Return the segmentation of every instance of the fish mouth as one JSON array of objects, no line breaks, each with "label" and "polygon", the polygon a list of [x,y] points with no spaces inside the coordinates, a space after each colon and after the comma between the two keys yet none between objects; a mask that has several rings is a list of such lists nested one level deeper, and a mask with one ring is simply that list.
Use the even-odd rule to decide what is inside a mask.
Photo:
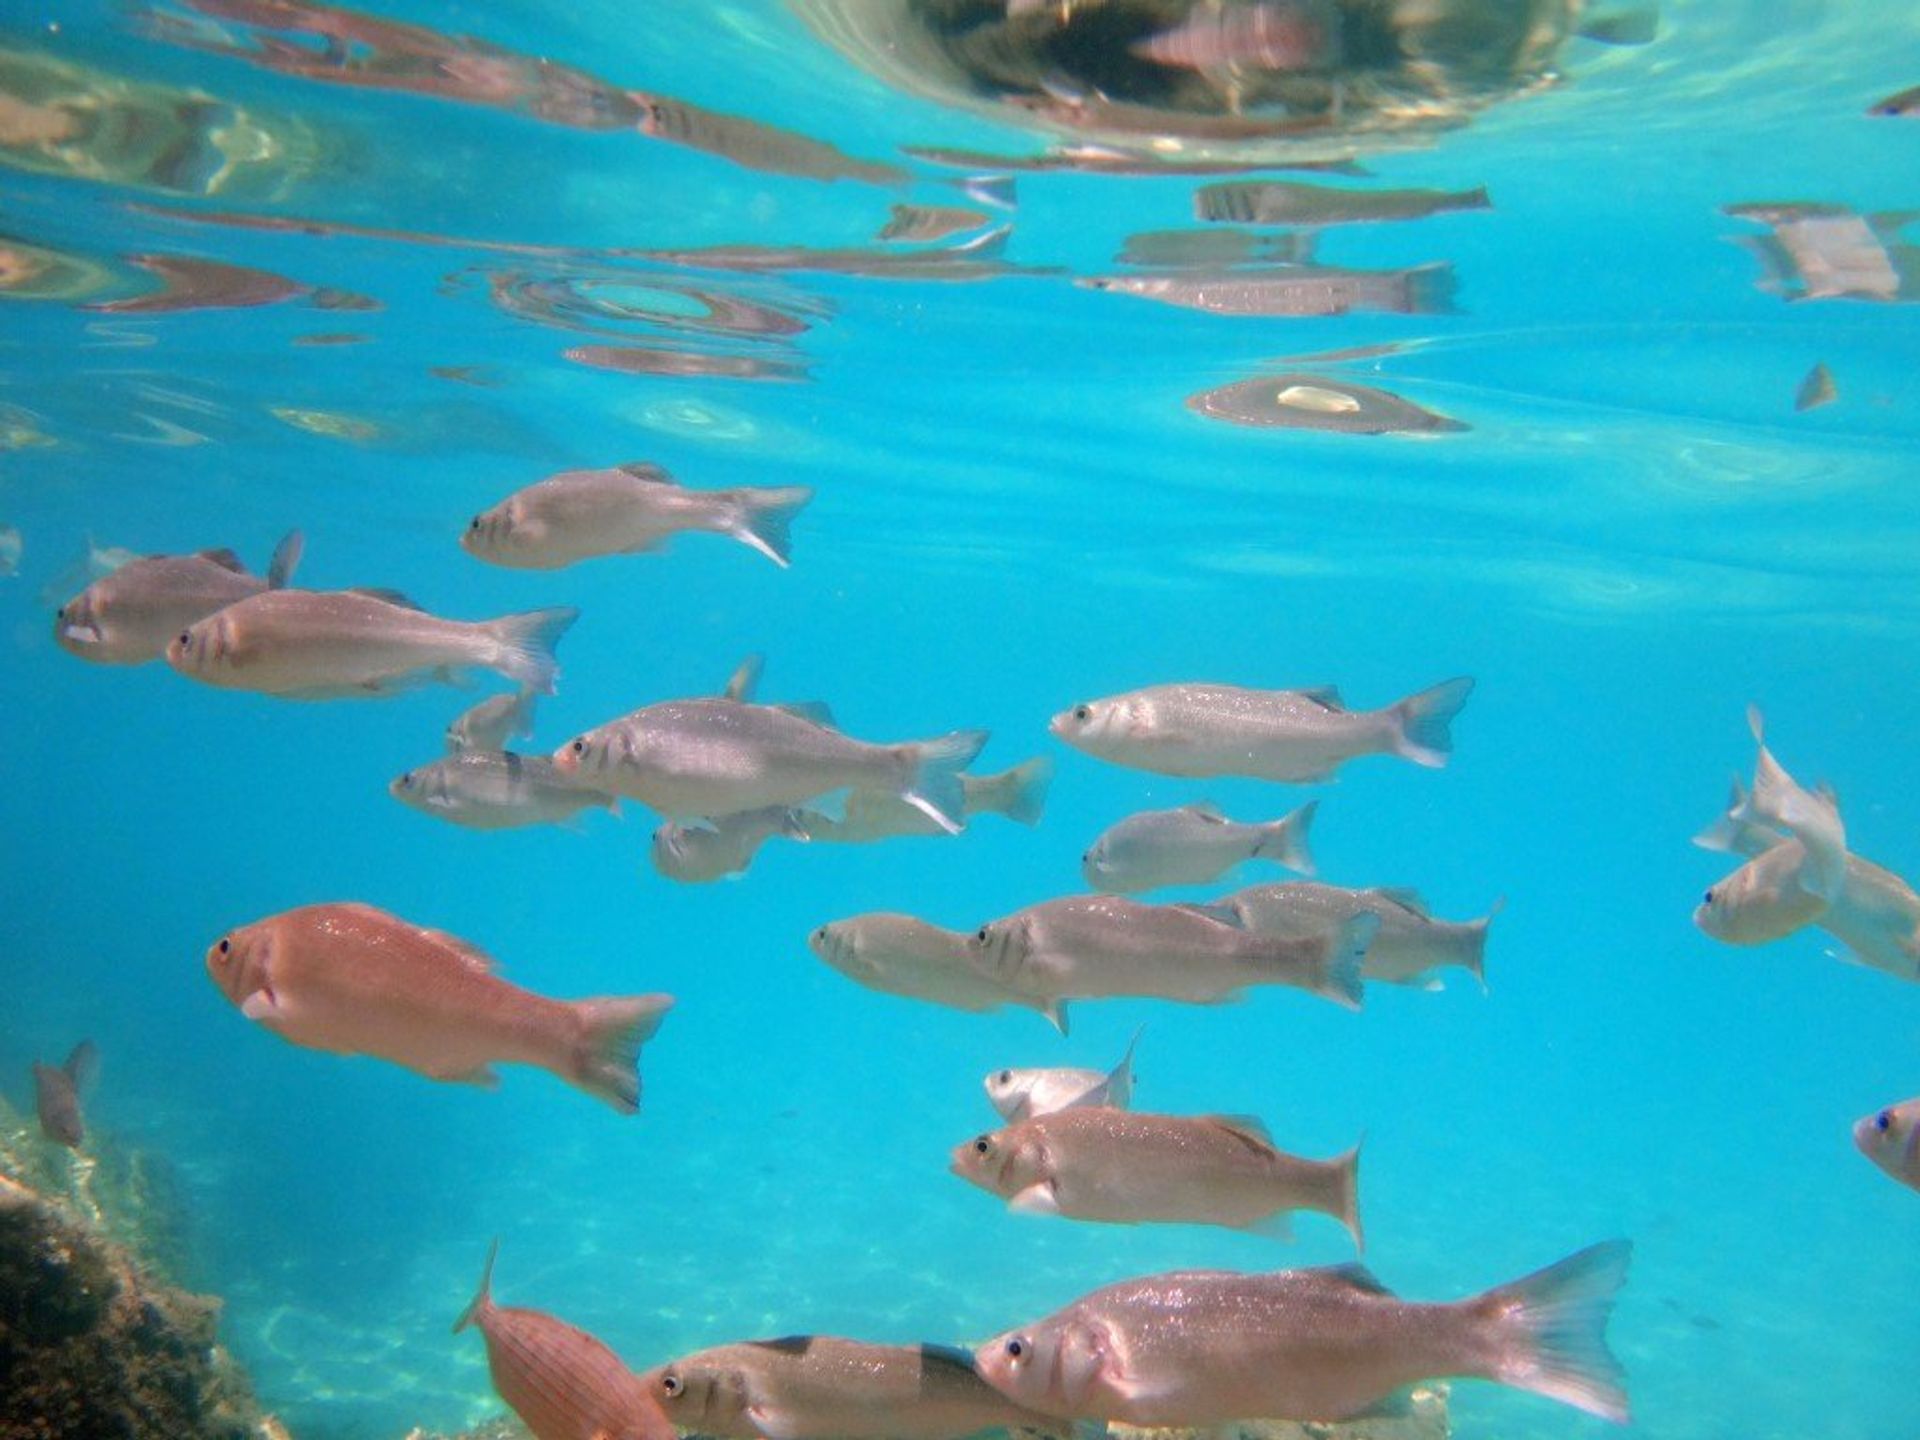
[{"label": "fish mouth", "polygon": [[1067,738],[1066,725],[1069,718],[1070,712],[1063,711],[1056,714],[1049,721],[1047,727],[1049,732],[1055,736],[1063,739]]},{"label": "fish mouth", "polygon": [[69,623],[62,626],[59,631],[59,638],[64,645],[85,647],[96,645],[102,642],[103,638],[97,626],[89,623],[81,624]]}]

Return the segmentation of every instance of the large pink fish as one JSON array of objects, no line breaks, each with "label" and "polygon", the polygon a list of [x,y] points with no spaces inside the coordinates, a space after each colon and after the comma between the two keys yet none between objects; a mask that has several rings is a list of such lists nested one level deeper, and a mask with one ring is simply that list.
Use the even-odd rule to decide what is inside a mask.
[{"label": "large pink fish", "polygon": [[675,1440],[675,1432],[644,1383],[610,1348],[590,1334],[539,1310],[498,1306],[491,1297],[490,1281],[498,1248],[497,1240],[488,1255],[478,1293],[453,1326],[455,1333],[477,1325],[485,1341],[490,1374],[496,1390],[538,1440]]},{"label": "large pink fish", "polygon": [[496,1062],[539,1066],[628,1114],[639,1108],[639,1047],[654,1034],[673,998],[662,994],[561,1001],[540,996],[499,979],[490,958],[467,942],[360,903],[323,903],[290,910],[232,930],[208,949],[205,963],[215,984],[246,1017],[294,1044],[334,1053],[375,1055],[434,1079],[494,1087]]}]

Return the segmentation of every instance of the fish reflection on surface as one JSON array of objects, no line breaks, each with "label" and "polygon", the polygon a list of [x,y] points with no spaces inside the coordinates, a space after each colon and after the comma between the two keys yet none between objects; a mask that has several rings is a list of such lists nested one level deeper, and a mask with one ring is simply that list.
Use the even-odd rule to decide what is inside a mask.
[{"label": "fish reflection on surface", "polygon": [[[104,266],[86,258],[0,236],[0,299],[47,300],[74,300],[91,295],[113,283],[113,274]],[[0,95],[0,116],[9,102]]]},{"label": "fish reflection on surface", "polygon": [[1248,181],[1211,184],[1196,191],[1194,212],[1198,220],[1274,225],[1318,226],[1417,219],[1448,211],[1488,209],[1492,206],[1484,186],[1460,193],[1426,189],[1371,191],[1278,181]]},{"label": "fish reflection on surface", "polygon": [[1314,374],[1296,373],[1244,381],[1196,394],[1187,400],[1188,407],[1210,418],[1242,425],[1316,430],[1350,434],[1425,433],[1459,432],[1470,428],[1457,420],[1425,409],[1390,392]]},{"label": "fish reflection on surface", "polygon": [[1914,246],[1896,242],[1900,231],[1913,217],[1907,212],[1861,215],[1842,205],[1790,202],[1743,204],[1725,207],[1726,215],[1768,226],[1772,233],[1764,237],[1740,236],[1737,242],[1756,255],[1766,273],[1757,285],[1762,291],[1792,300],[1851,298],[1884,301],[1910,301],[1920,297],[1920,266]]},{"label": "fish reflection on surface", "polygon": [[160,279],[161,289],[152,293],[93,304],[85,308],[116,313],[153,313],[216,308],[249,308],[273,304],[306,293],[306,287],[270,272],[193,257],[143,254],[128,257],[133,264]]},{"label": "fish reflection on surface", "polygon": [[1313,244],[1311,235],[1295,232],[1267,235],[1234,228],[1199,230],[1164,230],[1129,234],[1117,259],[1120,263],[1148,268],[1199,268],[1280,262],[1303,263],[1311,259]]},{"label": "fish reflection on surface", "polygon": [[1253,169],[1278,169],[1360,176],[1369,172],[1350,159],[1289,159],[1278,162],[1195,157],[1178,152],[1097,144],[1072,144],[1052,147],[1035,155],[1013,156],[945,147],[903,147],[903,153],[928,163],[958,168],[1032,172],[1060,171],[1137,176],[1172,175],[1241,175]]},{"label": "fish reflection on surface", "polygon": [[1452,266],[1439,262],[1403,270],[1368,271],[1313,265],[1279,265],[1256,270],[1083,277],[1074,283],[1085,288],[1122,293],[1215,314],[1254,316],[1319,317],[1342,315],[1358,310],[1411,314],[1445,313],[1451,310]]},{"label": "fish reflection on surface", "polygon": [[542,324],[614,335],[650,328],[679,333],[718,333],[754,337],[785,337],[803,333],[828,307],[788,291],[754,300],[710,284],[695,286],[684,279],[618,268],[572,265],[547,274],[534,270],[489,271],[484,277],[490,300],[507,313]]},{"label": "fish reflection on surface", "polygon": [[662,348],[590,345],[570,348],[562,354],[564,359],[594,368],[630,373],[685,377],[785,381],[803,381],[810,378],[806,365],[798,360],[774,359],[744,355],[710,354]]},{"label": "fish reflection on surface", "polygon": [[1012,228],[1003,225],[960,244],[908,250],[855,247],[823,248],[799,246],[726,245],[687,250],[651,250],[628,252],[636,257],[697,268],[754,272],[781,271],[834,273],[872,278],[965,281],[1017,274],[1038,275],[1059,273],[1056,268],[1016,266],[1000,258]]},{"label": "fish reflection on surface", "polygon": [[891,208],[889,221],[879,230],[875,238],[882,241],[936,241],[985,226],[989,219],[985,212],[957,207],[931,207],[896,203]]}]

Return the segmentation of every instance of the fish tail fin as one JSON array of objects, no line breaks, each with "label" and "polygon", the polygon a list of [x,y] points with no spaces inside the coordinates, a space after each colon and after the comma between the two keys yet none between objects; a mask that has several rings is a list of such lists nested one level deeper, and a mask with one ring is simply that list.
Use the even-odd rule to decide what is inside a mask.
[{"label": "fish tail fin", "polygon": [[1757,824],[1752,818],[1751,800],[1741,779],[1734,775],[1727,805],[1722,816],[1692,838],[1692,843],[1697,847],[1711,851],[1728,852],[1741,851],[1744,838]]},{"label": "fish tail fin", "polygon": [[1620,1424],[1630,1419],[1624,1369],[1606,1345],[1605,1327],[1629,1266],[1631,1242],[1617,1239],[1589,1247],[1545,1269],[1466,1302],[1491,1330],[1491,1379],[1552,1398]]},{"label": "fish tail fin", "polygon": [[83,1039],[71,1051],[62,1067],[77,1092],[83,1091],[90,1087],[98,1073],[99,1065],[98,1049],[90,1039]]},{"label": "fish tail fin", "polygon": [[[1317,965],[1308,988],[1315,994],[1353,1010],[1361,1009],[1364,997],[1362,965],[1366,952],[1379,928],[1380,920],[1376,914],[1364,911],[1351,917],[1326,936],[1324,952]],[[1284,946],[1290,942],[1278,939],[1274,943]]]},{"label": "fish tail fin", "polygon": [[1443,682],[1402,700],[1391,709],[1396,725],[1395,751],[1403,757],[1423,766],[1438,768],[1444,766],[1452,750],[1450,725],[1470,696],[1474,683],[1470,677],[1460,677]]},{"label": "fish tail fin", "polygon": [[1406,273],[1405,289],[1408,314],[1444,314],[1453,312],[1456,283],[1453,267],[1443,262],[1420,266]]},{"label": "fish tail fin", "polygon": [[582,1033],[571,1080],[625,1115],[638,1112],[640,1095],[639,1056],[642,1045],[654,1035],[674,1000],[664,993],[637,996],[601,998],[575,1002]]},{"label": "fish tail fin", "polygon": [[491,1308],[491,1279],[500,1243],[497,1237],[491,1243],[477,1290],[473,1298],[457,1318],[452,1328],[453,1333],[457,1333],[482,1320],[487,1310]]},{"label": "fish tail fin", "polygon": [[1484,995],[1490,991],[1485,972],[1484,953],[1487,935],[1492,922],[1504,910],[1506,902],[1504,897],[1496,900],[1485,915],[1467,923],[1468,943],[1459,963],[1476,979]]},{"label": "fish tail fin", "polygon": [[1261,836],[1253,851],[1253,857],[1266,859],[1296,873],[1311,876],[1317,872],[1309,847],[1309,830],[1317,812],[1318,801],[1313,799],[1281,819],[1263,826]]},{"label": "fish tail fin", "polygon": [[301,559],[304,548],[304,533],[297,528],[288,532],[280,541],[271,555],[266,580],[269,589],[283,589],[289,585]]},{"label": "fish tail fin", "polygon": [[1109,1107],[1117,1109],[1129,1108],[1134,1077],[1133,1062],[1139,1039],[1144,1032],[1143,1025],[1136,1029],[1122,1058],[1109,1073],[1105,1085]]},{"label": "fish tail fin", "polygon": [[507,616],[490,622],[488,628],[497,644],[497,651],[491,665],[527,690],[543,694],[554,693],[558,667],[554,652],[560,639],[579,617],[579,611],[573,607],[561,607]]},{"label": "fish tail fin", "polygon": [[523,686],[518,692],[508,711],[509,728],[506,733],[510,739],[523,739],[532,737],[534,727],[534,716],[539,696],[536,690]]},{"label": "fish tail fin", "polygon": [[782,487],[741,492],[738,514],[731,532],[735,537],[765,555],[783,568],[791,564],[790,527],[793,519],[813,497],[813,491],[806,487]]},{"label": "fish tail fin", "polygon": [[1773,821],[1801,842],[1808,856],[1802,886],[1830,903],[1838,899],[1844,887],[1847,859],[1845,830],[1837,802],[1829,792],[1807,792],[1779,763],[1765,744],[1763,718],[1757,705],[1748,706],[1749,725],[1758,748],[1751,795],[1741,815]]},{"label": "fish tail fin", "polygon": [[1364,1253],[1364,1232],[1359,1213],[1359,1163],[1365,1135],[1348,1150],[1329,1162],[1335,1167],[1334,1214],[1348,1229],[1354,1243],[1356,1254]]},{"label": "fish tail fin", "polygon": [[959,833],[964,825],[965,802],[961,771],[976,758],[989,737],[985,730],[963,730],[929,741],[909,744],[905,747],[912,768],[900,798],[925,814],[948,833]]},{"label": "fish tail fin", "polygon": [[728,680],[722,692],[722,698],[742,703],[752,703],[764,669],[764,656],[759,653],[750,653],[743,659]]},{"label": "fish tail fin", "polygon": [[1065,999],[1053,999],[1034,1002],[1035,1006],[1054,1027],[1060,1036],[1065,1037],[1069,1036],[1070,1018],[1068,1003]]},{"label": "fish tail fin", "polygon": [[1042,755],[991,777],[983,777],[977,790],[977,808],[998,813],[1019,824],[1033,826],[1040,819],[1055,771],[1050,758]]}]

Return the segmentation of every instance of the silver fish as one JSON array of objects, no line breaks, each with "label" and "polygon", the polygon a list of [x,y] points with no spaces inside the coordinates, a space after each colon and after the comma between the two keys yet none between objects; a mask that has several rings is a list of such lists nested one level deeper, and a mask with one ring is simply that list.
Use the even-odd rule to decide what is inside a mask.
[{"label": "silver fish", "polygon": [[907,204],[894,204],[890,211],[890,218],[875,237],[881,241],[906,241],[931,242],[986,226],[991,218],[985,212],[961,207],[935,207]]},{"label": "silver fish", "polygon": [[1282,181],[1237,181],[1204,185],[1195,193],[1195,218],[1210,222],[1311,227],[1353,223],[1405,221],[1451,211],[1490,209],[1491,202],[1484,186],[1463,193],[1424,189],[1369,191]]},{"label": "silver fish", "polygon": [[654,868],[666,877],[685,883],[707,883],[745,872],[764,842],[777,836],[803,842],[812,838],[799,812],[787,807],[774,806],[686,824],[672,820],[654,830],[649,854]]},{"label": "silver fish", "polygon": [[1279,820],[1259,823],[1235,823],[1209,802],[1131,815],[1102,832],[1082,858],[1082,872],[1090,887],[1105,892],[1127,894],[1169,886],[1207,884],[1246,860],[1263,859],[1305,875],[1314,873],[1307,834],[1319,802],[1311,801]]},{"label": "silver fish", "polygon": [[491,669],[529,689],[552,694],[557,668],[552,649],[579,614],[569,607],[513,615],[487,622],[460,622],[431,616],[392,592],[349,591],[321,592],[287,589],[254,594],[190,626],[166,646],[167,662],[181,673],[219,688],[240,689],[300,699],[363,698],[390,695],[415,684],[449,679],[465,666]]},{"label": "silver fish", "polygon": [[1132,1064],[1140,1034],[1137,1030],[1121,1060],[1109,1072],[1072,1068],[1008,1068],[989,1073],[983,1081],[990,1103],[1003,1118],[1013,1123],[1082,1106],[1128,1109],[1130,1103],[1134,1078]]},{"label": "silver fish", "polygon": [[1348,711],[1334,688],[1271,691],[1202,683],[1161,685],[1079,704],[1052,717],[1049,728],[1055,736],[1080,750],[1111,762],[1166,775],[1200,778],[1229,775],[1297,783],[1315,783],[1329,779],[1343,762],[1365,754],[1394,754],[1430,768],[1444,766],[1451,750],[1450,724],[1471,693],[1472,679],[1457,677],[1378,711]]},{"label": "silver fish", "polygon": [[1027,995],[996,983],[976,970],[968,936],[900,913],[872,912],[829,923],[814,929],[807,942],[815,955],[851,980],[870,989],[978,1014],[1010,1005],[1038,1009],[1064,1036],[1069,1024],[1064,1001]]},{"label": "silver fish", "polygon": [[1892,1177],[1916,1191],[1920,1191],[1920,1099],[1913,1099],[1888,1107],[1858,1121],[1852,1130],[1856,1146],[1870,1159]]},{"label": "silver fish", "polygon": [[1312,1210],[1332,1216],[1348,1228],[1358,1250],[1363,1244],[1357,1205],[1358,1147],[1330,1161],[1307,1160],[1277,1150],[1261,1122],[1245,1117],[1188,1117],[1127,1112],[1108,1107],[1077,1107],[1022,1121],[956,1146],[949,1167],[958,1175],[1006,1200],[1010,1210],[1121,1224],[1160,1222],[1212,1224],[1290,1238],[1289,1211]]},{"label": "silver fish", "polygon": [[553,754],[562,773],[611,793],[638,800],[669,818],[711,818],[773,806],[796,806],[840,789],[887,789],[951,832],[960,830],[964,803],[958,775],[986,743],[985,731],[959,731],[931,741],[871,745],[778,707],[718,698],[669,701],[649,705],[577,737]]},{"label": "silver fish", "polygon": [[[947,832],[919,809],[893,793],[856,790],[847,796],[843,813],[839,818],[808,811],[803,821],[811,839],[833,843],[868,843],[896,837],[941,835]],[[1042,756],[1007,770],[987,775],[960,774],[962,796],[961,819],[965,825],[981,814],[998,814],[1023,825],[1037,824],[1053,774],[1052,762]]]},{"label": "silver fish", "polygon": [[469,750],[504,751],[512,740],[532,736],[534,710],[538,697],[531,689],[491,697],[476,704],[460,714],[448,727],[445,738],[448,751],[453,754]]},{"label": "silver fish", "polygon": [[56,611],[53,632],[60,647],[79,658],[103,664],[136,664],[162,658],[168,644],[191,625],[243,599],[288,585],[303,549],[300,531],[289,533],[276,548],[265,579],[252,575],[231,549],[204,550],[191,555],[135,557],[93,581]]},{"label": "silver fish", "polygon": [[1102,1288],[1044,1319],[980,1345],[975,1362],[982,1377],[1016,1402],[1051,1414],[1153,1427],[1208,1428],[1251,1419],[1336,1422],[1358,1416],[1407,1384],[1444,1377],[1480,1378],[1545,1395],[1622,1424],[1629,1418],[1624,1372],[1605,1344],[1605,1325],[1630,1260],[1630,1243],[1616,1240],[1591,1247],[1531,1276],[1462,1301],[1437,1305],[1400,1301],[1361,1265],[1255,1274],[1197,1270],[1146,1277]]},{"label": "silver fish", "polygon": [[1254,270],[1236,269],[1209,274],[1178,272],[1081,278],[1074,283],[1093,290],[1116,292],[1196,310],[1225,315],[1303,318],[1337,316],[1361,310],[1423,315],[1450,311],[1454,276],[1448,264],[1430,264],[1402,270],[1362,271],[1315,265],[1275,265]]},{"label": "silver fish", "polygon": [[1319,883],[1290,882],[1244,888],[1216,903],[1251,931],[1284,936],[1306,936],[1331,931],[1362,913],[1378,917],[1379,925],[1361,966],[1366,980],[1434,989],[1441,988],[1436,972],[1452,965],[1466,970],[1485,987],[1484,948],[1489,925],[1501,907],[1474,921],[1456,922],[1433,919],[1417,892],[1394,888],[1351,889]]},{"label": "silver fish", "polygon": [[1124,996],[1148,996],[1205,1004],[1234,1000],[1249,986],[1280,985],[1300,988],[1354,1010],[1361,1006],[1361,959],[1379,923],[1373,916],[1358,916],[1338,932],[1297,939],[1256,935],[1199,906],[1147,905],[1118,896],[1071,896],[1034,905],[982,926],[971,939],[974,967],[988,980],[1041,1001]]},{"label": "silver fish", "polygon": [[563,472],[524,488],[472,518],[461,538],[462,547],[479,559],[510,568],[554,570],[588,558],[659,550],[674,534],[691,531],[718,533],[739,540],[785,568],[790,562],[789,525],[813,494],[805,487],[700,491],[684,488],[658,465],[634,463],[606,469]]},{"label": "silver fish", "polygon": [[85,1131],[80,1094],[89,1087],[98,1067],[98,1051],[91,1040],[82,1040],[70,1053],[66,1061],[58,1068],[35,1061],[32,1067],[35,1090],[36,1111],[42,1133],[46,1138],[71,1149],[77,1149],[84,1139]]},{"label": "silver fish", "polygon": [[477,749],[462,751],[401,774],[389,783],[389,793],[400,802],[429,816],[475,830],[499,830],[541,824],[576,823],[580,811],[598,807],[617,813],[616,798],[581,787],[562,777],[547,757]]},{"label": "silver fish", "polygon": [[1213,419],[1254,427],[1285,428],[1360,435],[1454,433],[1470,429],[1465,423],[1429,410],[1391,392],[1310,373],[1297,373],[1246,380],[1195,394],[1186,401],[1188,408]]}]

